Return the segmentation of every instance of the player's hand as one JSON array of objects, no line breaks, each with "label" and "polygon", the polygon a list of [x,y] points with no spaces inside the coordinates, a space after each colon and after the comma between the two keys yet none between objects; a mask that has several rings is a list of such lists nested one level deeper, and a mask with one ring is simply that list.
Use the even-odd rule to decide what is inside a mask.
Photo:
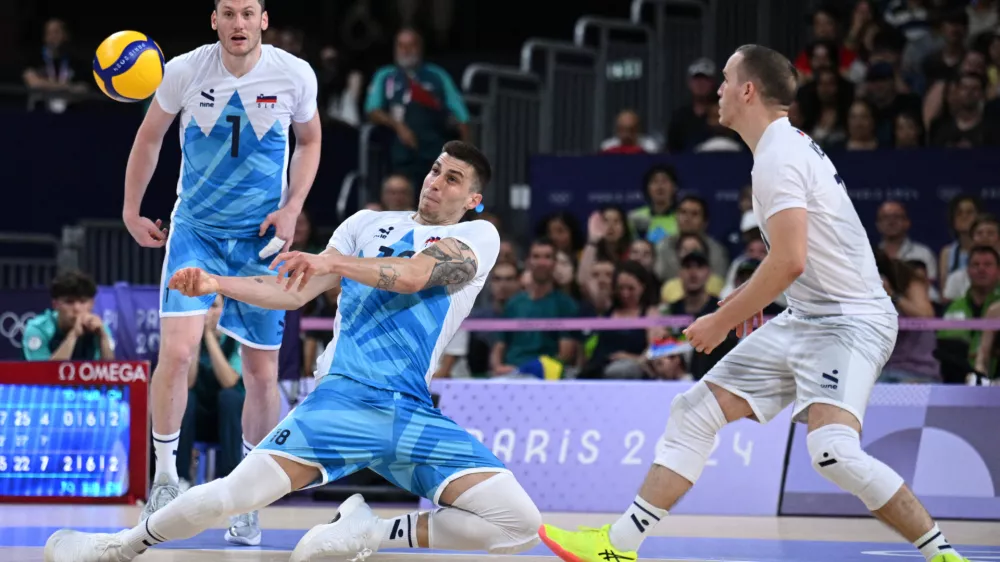
[{"label": "player's hand", "polygon": [[[754,331],[764,325],[763,310],[761,310],[730,329],[735,329],[738,338],[743,338],[750,335]],[[718,303],[720,307],[724,306],[733,300],[737,294],[743,290],[747,283],[745,282],[734,290],[724,299]]]},{"label": "player's hand", "polygon": [[162,221],[158,219],[155,223],[148,219],[137,214],[129,216],[122,217],[129,232],[140,246],[150,248],[156,248],[163,247],[167,240],[167,229],[162,227]]},{"label": "player's hand", "polygon": [[275,227],[275,237],[260,253],[261,259],[269,257],[279,252],[287,252],[294,237],[295,228],[299,213],[290,207],[285,207],[269,214],[260,226],[259,232],[259,236],[264,236],[270,226]]},{"label": "player's hand", "polygon": [[720,317],[715,313],[711,313],[696,319],[694,322],[683,331],[689,342],[695,350],[701,353],[709,354],[723,342],[732,327],[723,325],[720,321]]},{"label": "player's hand", "polygon": [[269,268],[278,272],[276,283],[285,283],[285,291],[291,290],[298,283],[297,291],[302,291],[313,276],[320,275],[325,275],[333,273],[334,260],[335,256],[325,256],[296,251],[282,253],[275,257]]},{"label": "player's hand", "polygon": [[416,135],[409,127],[402,123],[399,123],[396,128],[396,132],[400,142],[412,149],[417,149],[418,143]]},{"label": "player's hand", "polygon": [[186,296],[195,297],[217,293],[219,289],[218,281],[211,275],[204,271],[198,268],[185,268],[176,272],[171,278],[168,283],[168,288],[179,292]]}]

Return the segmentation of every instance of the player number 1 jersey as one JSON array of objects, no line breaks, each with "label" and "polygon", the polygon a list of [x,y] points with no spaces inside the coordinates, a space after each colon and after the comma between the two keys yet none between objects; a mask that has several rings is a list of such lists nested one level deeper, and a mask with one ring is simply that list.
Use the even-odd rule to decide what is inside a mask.
[{"label": "player number 1 jersey", "polygon": [[247,75],[236,78],[223,66],[220,43],[214,43],[176,57],[166,64],[163,81],[155,94],[157,102],[167,113],[180,114],[180,134],[182,161],[173,220],[226,238],[255,235],[266,216],[284,204],[287,182],[289,128],[292,122],[309,122],[317,112],[317,78],[307,62],[271,45],[263,45],[260,59]]},{"label": "player number 1 jersey", "polygon": [[475,277],[466,283],[428,288],[413,294],[401,294],[370,287],[348,279],[342,279],[332,341],[318,361],[317,376],[332,374],[342,375],[373,387],[400,392],[431,404],[429,384],[445,348],[469,313],[497,259],[500,242],[499,233],[490,222],[479,220],[445,226],[426,226],[413,221],[414,212],[378,212],[363,210],[346,220],[334,233],[328,245],[344,255],[370,258],[379,257],[411,257],[443,239],[455,238],[469,246],[476,255],[478,267]]}]

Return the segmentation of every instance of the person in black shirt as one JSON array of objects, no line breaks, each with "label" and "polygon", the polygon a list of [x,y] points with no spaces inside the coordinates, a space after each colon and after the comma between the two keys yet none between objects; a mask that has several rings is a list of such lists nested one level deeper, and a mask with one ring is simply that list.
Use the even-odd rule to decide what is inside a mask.
[{"label": "person in black shirt", "polygon": [[986,81],[982,75],[971,73],[965,73],[958,79],[956,95],[957,103],[953,114],[939,118],[932,127],[931,140],[931,146],[968,148],[986,145],[987,124],[984,118],[984,104]]},{"label": "person in black shirt", "polygon": [[699,142],[707,138],[708,128],[708,111],[717,100],[716,91],[718,87],[715,64],[709,58],[699,58],[688,67],[688,87],[691,94],[691,103],[677,108],[672,115],[668,132],[667,147],[669,152],[675,153],[690,150]]},{"label": "person in black shirt", "polygon": [[[72,55],[69,45],[69,35],[64,22],[58,19],[50,19],[44,26],[44,42],[38,56],[24,72],[23,77],[26,86],[33,90],[54,91],[62,91],[79,94],[88,91],[87,84],[81,79],[88,75],[88,69],[81,61]],[[63,113],[69,104],[66,99],[52,97],[46,103],[47,109],[54,113]]]}]

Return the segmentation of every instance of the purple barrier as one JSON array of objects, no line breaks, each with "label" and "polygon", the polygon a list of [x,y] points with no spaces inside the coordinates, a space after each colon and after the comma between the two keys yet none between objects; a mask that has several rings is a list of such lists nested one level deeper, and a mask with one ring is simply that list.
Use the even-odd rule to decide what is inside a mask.
[{"label": "purple barrier", "polygon": [[[432,390],[440,396],[440,409],[482,441],[510,468],[542,511],[618,513],[633,500],[653,460],[656,445],[666,425],[672,399],[690,387],[692,383],[609,382],[441,381],[433,383]],[[773,515],[777,513],[784,460],[789,437],[790,409],[765,426],[745,420],[724,428],[698,485],[671,512],[680,514]]]},{"label": "purple barrier", "polygon": [[[865,450],[900,473],[935,518],[1000,519],[1000,446],[997,439],[997,422],[1000,418],[1000,388],[905,385],[880,385],[875,387],[865,419],[862,441]],[[808,455],[804,427],[797,426],[794,433],[781,508],[781,515],[865,515],[867,511],[858,499],[841,491],[813,470]]]}]

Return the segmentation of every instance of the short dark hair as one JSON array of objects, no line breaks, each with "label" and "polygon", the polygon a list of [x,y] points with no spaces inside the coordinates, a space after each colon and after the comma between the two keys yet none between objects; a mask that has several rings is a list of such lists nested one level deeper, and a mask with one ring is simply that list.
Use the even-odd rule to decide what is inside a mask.
[{"label": "short dark hair", "polygon": [[[265,0],[257,0],[262,10],[262,11],[266,10]],[[221,1],[222,0],[215,0],[215,7],[217,10],[219,5]]]},{"label": "short dark hair", "polygon": [[1000,264],[1000,255],[995,248],[988,246],[976,246],[971,248],[969,252],[969,258],[970,264],[974,255],[979,254],[988,254],[993,256],[999,266]]},{"label": "short dark hair", "polygon": [[462,141],[454,140],[446,143],[441,151],[472,166],[477,176],[473,184],[475,191],[482,193],[485,186],[491,181],[492,175],[492,169],[488,159],[480,150],[473,145]]},{"label": "short dark hair", "polygon": [[797,71],[787,57],[772,49],[760,45],[750,44],[739,47],[736,52],[742,54],[743,58],[739,66],[738,73],[743,81],[753,82],[759,91],[761,98],[769,103],[789,108],[795,100],[797,91]]},{"label": "short dark hair", "polygon": [[95,298],[97,292],[97,288],[96,284],[90,276],[78,270],[71,270],[58,274],[52,282],[50,289],[50,295],[53,300],[64,299],[75,299],[87,300]]},{"label": "short dark hair", "polygon": [[709,222],[709,207],[705,199],[697,195],[691,194],[686,195],[678,202],[677,207],[686,202],[692,202],[697,204],[701,207],[704,219],[706,223]]},{"label": "short dark hair", "polygon": [[529,254],[531,248],[538,246],[547,246],[552,248],[554,255],[557,250],[556,246],[552,240],[547,237],[543,237],[539,237],[533,240],[529,248]]},{"label": "short dark hair", "polygon": [[987,81],[985,77],[981,74],[973,72],[962,72],[959,77],[959,81],[967,79],[975,80],[979,85],[981,90],[985,91],[987,87]]},{"label": "short dark hair", "polygon": [[682,233],[677,236],[675,242],[674,249],[679,255],[679,251],[684,241],[689,238],[695,238],[702,247],[702,253],[705,253],[706,258],[710,257],[709,253],[710,249],[705,238],[699,234],[691,233]]},{"label": "short dark hair", "polygon": [[981,225],[988,224],[992,224],[997,226],[998,230],[1000,230],[1000,221],[993,213],[982,213],[977,216],[970,229],[970,234],[974,233]]}]

